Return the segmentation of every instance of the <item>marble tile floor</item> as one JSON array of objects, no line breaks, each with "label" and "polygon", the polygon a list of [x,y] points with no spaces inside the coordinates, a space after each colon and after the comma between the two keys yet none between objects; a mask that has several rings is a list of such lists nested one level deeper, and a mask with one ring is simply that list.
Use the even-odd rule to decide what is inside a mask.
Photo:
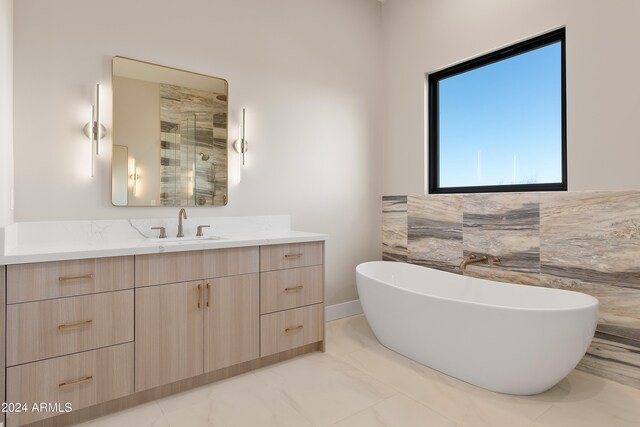
[{"label": "marble tile floor", "polygon": [[84,427],[162,427],[251,426],[303,427],[307,426],[366,427],[386,426],[397,427],[474,427],[478,426],[513,427],[611,427],[640,426],[640,390],[575,370],[555,388],[536,396],[511,396],[490,392],[452,378],[414,362],[387,349],[378,343],[363,315],[359,315],[326,323],[327,353],[314,353],[100,418],[80,425]]}]

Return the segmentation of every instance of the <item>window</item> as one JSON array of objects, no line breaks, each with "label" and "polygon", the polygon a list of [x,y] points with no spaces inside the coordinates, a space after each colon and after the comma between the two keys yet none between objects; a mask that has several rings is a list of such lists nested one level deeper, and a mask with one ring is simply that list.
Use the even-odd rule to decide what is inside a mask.
[{"label": "window", "polygon": [[451,193],[567,190],[566,159],[565,35],[562,29],[508,47],[429,75],[429,193]]}]

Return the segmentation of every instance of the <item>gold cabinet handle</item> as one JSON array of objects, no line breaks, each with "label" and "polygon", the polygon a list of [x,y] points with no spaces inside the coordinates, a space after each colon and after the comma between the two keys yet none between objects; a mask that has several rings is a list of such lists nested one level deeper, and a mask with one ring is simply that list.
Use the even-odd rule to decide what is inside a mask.
[{"label": "gold cabinet handle", "polygon": [[77,280],[88,279],[92,279],[95,275],[91,273],[88,274],[76,276],[63,276],[59,277],[59,282],[73,281]]},{"label": "gold cabinet handle", "polygon": [[298,331],[302,329],[303,329],[303,325],[299,325],[295,327],[292,327],[286,328],[284,332],[287,333]]},{"label": "gold cabinet handle", "polygon": [[210,306],[211,292],[211,287],[209,283],[206,284],[207,294],[207,299],[206,306],[208,307]]},{"label": "gold cabinet handle", "polygon": [[297,285],[299,286],[292,287],[288,287],[284,289],[284,292],[297,292],[303,289],[304,286],[302,285]]},{"label": "gold cabinet handle", "polygon": [[300,257],[304,255],[301,253],[297,253],[295,254],[286,254],[285,257],[287,259],[295,259]]},{"label": "gold cabinet handle", "polygon": [[79,385],[93,381],[93,377],[92,376],[88,376],[86,377],[72,381],[60,383],[59,385],[59,389],[64,389],[75,386]]},{"label": "gold cabinet handle", "polygon": [[72,324],[63,324],[58,326],[59,331],[60,330],[64,330],[81,327],[88,326],[92,324],[93,320],[88,320],[86,321],[80,322]]},{"label": "gold cabinet handle", "polygon": [[202,304],[202,287],[199,283],[198,285],[198,302],[197,307],[200,308],[201,308]]}]

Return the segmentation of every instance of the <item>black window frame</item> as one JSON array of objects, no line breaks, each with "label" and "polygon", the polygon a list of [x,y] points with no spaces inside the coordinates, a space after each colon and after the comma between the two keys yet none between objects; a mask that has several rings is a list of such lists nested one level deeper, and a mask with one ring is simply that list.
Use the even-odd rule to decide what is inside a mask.
[{"label": "black window frame", "polygon": [[[566,110],[566,39],[565,28],[556,30],[498,50],[447,68],[427,75],[428,83],[428,194],[480,193],[496,192],[563,191],[567,191],[567,141]],[[441,80],[522,54],[557,42],[561,42],[561,151],[562,181],[558,183],[544,183],[451,187],[442,188],[439,184],[439,116],[438,105],[439,99],[438,84]]]}]

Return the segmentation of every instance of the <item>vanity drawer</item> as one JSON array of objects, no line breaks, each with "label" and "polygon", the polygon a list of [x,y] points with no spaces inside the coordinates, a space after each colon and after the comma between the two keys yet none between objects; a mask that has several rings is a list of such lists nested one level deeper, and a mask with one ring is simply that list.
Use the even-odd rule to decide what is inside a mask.
[{"label": "vanity drawer", "polygon": [[16,265],[12,265],[7,268],[7,298],[9,304],[104,292],[132,288],[134,277],[134,256],[79,260]]},{"label": "vanity drawer", "polygon": [[277,245],[261,246],[260,251],[260,271],[267,271],[309,266],[323,264],[323,242],[307,242],[303,243],[285,244]]},{"label": "vanity drawer", "polygon": [[273,271],[261,273],[261,287],[260,291],[261,299],[261,314],[264,314],[323,302],[324,265],[308,267]]},{"label": "vanity drawer", "polygon": [[310,306],[279,312],[269,314],[261,316],[261,357],[277,353],[323,340],[324,332],[324,304],[317,304]]},{"label": "vanity drawer", "polygon": [[[60,405],[63,410],[67,401],[76,410],[134,393],[134,349],[133,342],[119,345],[12,367],[7,369],[7,401],[26,403],[30,410],[34,403],[38,404],[42,402]],[[57,415],[59,413],[35,412],[28,411],[23,413],[8,413],[7,427],[14,427]]]},{"label": "vanity drawer", "polygon": [[7,306],[7,366],[10,366],[126,342],[134,340],[134,290],[98,294],[11,305]]},{"label": "vanity drawer", "polygon": [[191,281],[259,272],[259,250],[257,246],[249,247],[167,253],[135,256],[135,283],[136,287]]}]

